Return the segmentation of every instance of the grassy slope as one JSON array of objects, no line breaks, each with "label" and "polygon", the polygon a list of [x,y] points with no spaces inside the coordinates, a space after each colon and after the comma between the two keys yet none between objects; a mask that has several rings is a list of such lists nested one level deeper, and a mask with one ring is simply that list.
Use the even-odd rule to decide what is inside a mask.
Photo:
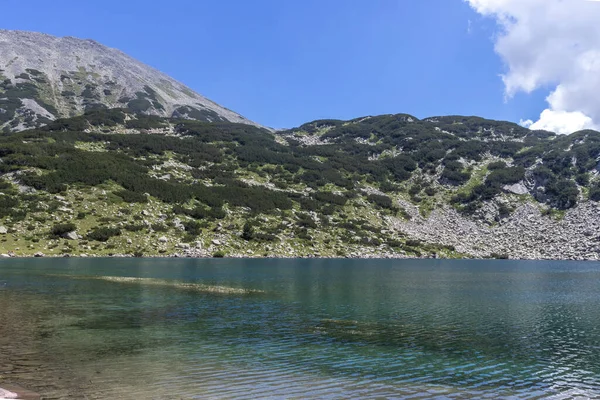
[{"label": "grassy slope", "polygon": [[[432,130],[426,121],[415,125],[403,116],[387,116],[343,123],[332,121],[309,124],[295,131],[285,132],[276,138],[256,129],[248,136],[246,129],[228,125],[217,126],[191,125],[192,139],[185,139],[191,133],[177,130],[181,122],[161,120],[135,120],[136,116],[106,113],[92,116],[57,123],[57,131],[27,133],[2,138],[0,149],[5,154],[3,182],[13,182],[0,190],[3,195],[20,199],[20,205],[6,210],[0,224],[8,228],[8,233],[0,236],[0,252],[28,256],[42,251],[45,255],[172,255],[193,247],[196,255],[261,256],[423,256],[460,257],[467,256],[435,243],[418,243],[392,229],[387,221],[390,217],[408,218],[400,204],[413,203],[424,218],[435,209],[451,203],[455,195],[467,195],[486,184],[489,160],[474,152],[484,139],[473,140],[473,149],[465,145],[466,122],[446,124],[452,132]],[[43,177],[56,172],[36,165],[40,152],[51,161],[71,158],[71,149],[101,157],[117,153],[148,166],[145,177],[190,187],[205,185],[210,188],[242,184],[246,187],[258,187],[265,200],[278,193],[291,196],[291,207],[257,212],[245,206],[232,206],[232,199],[222,198],[224,214],[217,218],[196,218],[174,211],[175,204],[160,198],[160,193],[148,196],[148,203],[127,203],[117,194],[124,188],[111,179],[95,185],[73,182],[57,194],[40,190],[32,195],[17,194],[15,171],[25,172],[38,171]],[[426,152],[439,148],[442,157],[460,153],[472,166],[466,169],[471,177],[462,184],[454,186],[443,183],[444,161]],[[404,179],[393,179],[394,169],[381,173],[381,166],[400,155],[417,161]],[[165,139],[164,149],[152,149],[151,136],[133,135],[141,140],[128,142],[128,147],[109,147],[124,132],[133,133],[154,133]],[[52,237],[52,226],[68,222],[74,223],[81,238],[76,240]],[[120,228],[120,234],[102,242],[86,238],[88,233],[99,227]],[[316,193],[327,193],[348,198],[344,205],[329,204],[316,198]],[[205,146],[188,153],[186,148],[176,149],[181,140],[195,143],[216,134]],[[312,137],[321,144],[330,143],[329,147],[299,145],[294,141]],[[394,200],[391,206],[383,206],[371,197],[373,193]],[[181,204],[189,209],[205,206],[193,197]],[[241,237],[246,223],[253,227],[254,235],[248,240]],[[181,223],[196,223],[200,229],[193,233],[181,228]],[[87,127],[91,134],[69,133],[73,126]],[[524,145],[514,150],[514,156],[537,147]],[[125,119],[138,121],[135,129],[125,129]],[[327,171],[336,182],[318,181]],[[284,163],[299,160],[299,167],[290,168]],[[347,171],[354,164],[367,169]],[[511,156],[493,157],[512,162]],[[503,151],[501,146],[490,147],[492,151]],[[206,177],[194,176],[212,170]],[[209,154],[215,151],[220,155],[214,159]],[[261,161],[244,161],[247,156]],[[533,143],[547,143],[534,137]],[[371,150],[379,153],[379,157],[372,157]],[[584,194],[594,189],[583,187]],[[198,165],[188,165],[191,158]],[[524,201],[535,201],[529,195]],[[252,148],[255,139],[261,142]],[[248,155],[244,149],[255,151]]]}]

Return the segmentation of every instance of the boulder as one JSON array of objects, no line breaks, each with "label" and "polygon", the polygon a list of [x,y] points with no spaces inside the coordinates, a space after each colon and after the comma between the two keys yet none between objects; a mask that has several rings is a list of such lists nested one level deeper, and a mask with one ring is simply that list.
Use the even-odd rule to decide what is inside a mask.
[{"label": "boulder", "polygon": [[521,195],[529,193],[529,192],[525,185],[521,182],[511,185],[507,185],[503,187],[504,189],[505,190],[509,192],[514,194]]},{"label": "boulder", "polygon": [[45,254],[41,252],[38,252],[34,254],[34,257],[38,258],[45,257]]},{"label": "boulder", "polygon": [[80,238],[76,231],[72,231],[72,232],[65,233],[62,237],[69,240],[77,240]]},{"label": "boulder", "polygon": [[4,226],[0,226],[0,234],[6,234],[8,233],[8,229]]},{"label": "boulder", "polygon": [[0,399],[18,399],[18,394],[14,392],[13,392],[0,388]]},{"label": "boulder", "polygon": [[162,243],[166,243],[168,242],[168,238],[164,236],[161,237],[157,240]]},{"label": "boulder", "polygon": [[0,388],[0,399],[17,399],[38,400],[42,397],[40,395],[15,384],[3,384],[3,388]]}]

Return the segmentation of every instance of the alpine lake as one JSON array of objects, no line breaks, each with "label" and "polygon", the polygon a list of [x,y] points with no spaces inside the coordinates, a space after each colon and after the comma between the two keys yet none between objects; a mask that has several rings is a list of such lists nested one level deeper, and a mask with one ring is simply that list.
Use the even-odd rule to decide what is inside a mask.
[{"label": "alpine lake", "polygon": [[399,398],[422,399],[505,398],[527,399],[600,398],[600,264],[587,262],[464,261],[460,260],[234,259],[70,259],[0,259],[0,387],[16,384],[42,395],[42,399],[218,399],[295,398],[344,399]]}]

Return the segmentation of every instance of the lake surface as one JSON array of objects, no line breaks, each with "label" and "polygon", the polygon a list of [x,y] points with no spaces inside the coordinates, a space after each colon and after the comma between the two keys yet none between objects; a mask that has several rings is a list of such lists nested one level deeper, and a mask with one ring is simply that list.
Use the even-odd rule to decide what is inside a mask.
[{"label": "lake surface", "polygon": [[226,260],[162,259],[0,259],[0,384],[14,382],[41,393],[48,398],[99,399],[292,398],[600,398],[600,263],[552,262],[403,260]]}]

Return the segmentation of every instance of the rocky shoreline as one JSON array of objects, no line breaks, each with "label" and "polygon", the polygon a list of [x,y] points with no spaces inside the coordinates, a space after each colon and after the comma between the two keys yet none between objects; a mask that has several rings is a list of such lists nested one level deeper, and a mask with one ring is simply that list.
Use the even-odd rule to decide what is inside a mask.
[{"label": "rocky shoreline", "polygon": [[[455,248],[459,258],[469,259],[502,258],[525,260],[581,260],[596,261],[600,260],[600,203],[585,202],[568,211],[562,216],[543,215],[541,210],[536,205],[529,203],[522,204],[508,217],[496,222],[486,212],[493,216],[493,205],[487,205],[482,211],[481,220],[468,219],[449,206],[434,210],[429,217],[425,218],[420,215],[417,208],[408,204],[403,204],[411,216],[409,220],[387,217],[387,223],[396,230],[424,243],[435,243]],[[419,257],[403,252],[393,252],[382,248],[365,247],[351,250],[346,256],[322,256],[317,249],[308,254],[297,254],[275,253],[266,255],[249,251],[222,255],[225,258],[337,258],[376,259],[447,258],[437,253],[428,253]],[[188,247],[174,253],[151,256],[153,258],[214,258],[215,251],[219,251],[219,246],[215,245],[206,248],[198,247]],[[105,255],[83,254],[77,256],[65,255],[48,255],[38,252],[32,257],[106,257]],[[135,257],[131,254],[114,254],[109,257]],[[12,253],[0,255],[5,258],[23,256]]]},{"label": "rocky shoreline", "polygon": [[[0,254],[0,258],[41,257],[128,257],[140,256],[158,258],[319,258],[386,259],[437,258],[482,259],[495,258],[529,260],[600,260],[600,203],[588,201],[579,203],[576,207],[561,213],[552,213],[533,202],[522,202],[504,199],[513,211],[508,215],[499,217],[499,201],[485,203],[474,217],[466,217],[450,206],[437,207],[425,218],[418,207],[406,201],[399,201],[409,218],[380,216],[383,229],[378,237],[384,242],[387,235],[400,236],[418,244],[414,248],[402,247],[393,249],[384,243],[377,246],[338,243],[336,252],[317,241],[301,248],[295,248],[294,237],[280,236],[280,242],[253,248],[245,246],[233,232],[219,231],[208,237],[190,244],[175,242],[176,238],[162,236],[157,239],[157,246],[173,240],[173,245],[169,251],[143,254],[137,254],[125,245],[115,249],[114,254],[96,253],[88,246],[78,252],[62,254],[44,254],[44,248],[32,248],[27,252],[13,251]],[[237,247],[231,246],[232,240],[237,240]]]}]

